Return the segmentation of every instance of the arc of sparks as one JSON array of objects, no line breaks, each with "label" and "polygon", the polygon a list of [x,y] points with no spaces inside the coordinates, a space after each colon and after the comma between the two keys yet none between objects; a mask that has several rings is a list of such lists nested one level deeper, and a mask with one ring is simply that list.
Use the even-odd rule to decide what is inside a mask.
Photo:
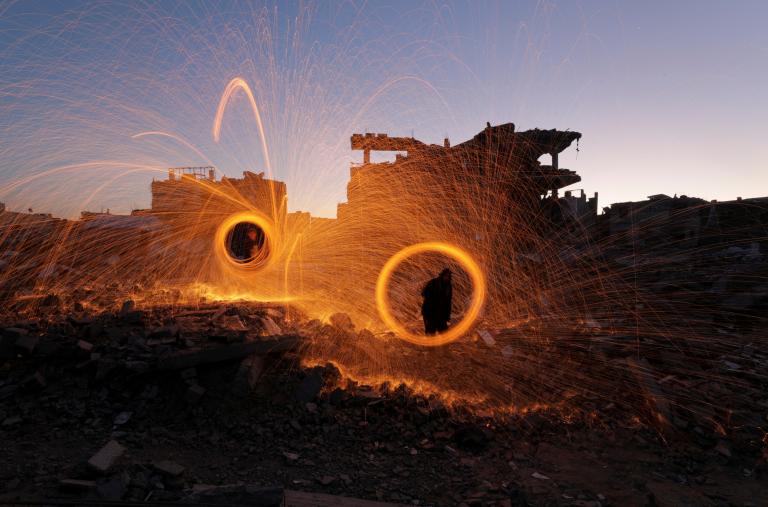
[{"label": "arc of sparks", "polygon": [[273,180],[273,174],[267,141],[266,140],[265,132],[259,108],[251,89],[247,82],[242,77],[235,77],[227,85],[222,95],[218,105],[213,125],[212,132],[213,138],[215,142],[219,142],[224,112],[232,96],[237,90],[241,90],[246,94],[254,116],[259,132],[262,150],[264,155],[267,172],[270,183],[270,188],[272,207],[272,218],[275,222],[278,217],[277,207],[275,201],[275,194]]},{"label": "arc of sparks", "polygon": [[269,177],[272,178],[272,169],[268,146],[266,140],[265,132],[261,116],[257,103],[250,87],[244,79],[240,77],[235,77],[227,85],[222,95],[217,108],[212,130],[213,138],[215,142],[219,143],[224,112],[232,96],[237,90],[241,90],[246,94],[259,130],[261,145],[264,155]]}]

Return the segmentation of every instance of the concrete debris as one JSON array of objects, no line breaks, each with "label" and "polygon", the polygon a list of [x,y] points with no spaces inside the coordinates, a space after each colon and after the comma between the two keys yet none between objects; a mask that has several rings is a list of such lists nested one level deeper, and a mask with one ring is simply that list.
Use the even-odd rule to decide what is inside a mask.
[{"label": "concrete debris", "polygon": [[480,329],[482,330],[478,330],[478,334],[482,339],[486,345],[486,346],[491,347],[495,346],[496,342],[495,340],[489,331]]},{"label": "concrete debris", "polygon": [[95,481],[84,480],[74,479],[63,479],[59,481],[59,488],[64,492],[74,493],[78,493],[87,492],[95,489],[96,485]]},{"label": "concrete debris", "polygon": [[94,455],[88,460],[88,465],[97,472],[106,473],[110,470],[117,460],[122,456],[126,449],[116,441],[111,440]]},{"label": "concrete debris", "polygon": [[342,313],[335,313],[330,316],[329,321],[332,326],[337,329],[341,331],[348,332],[354,332],[354,325],[349,315]]},{"label": "concrete debris", "polygon": [[120,412],[115,418],[113,422],[114,426],[120,426],[126,424],[130,419],[132,415],[132,412]]},{"label": "concrete debris", "polygon": [[313,400],[318,396],[325,383],[323,376],[323,368],[317,367],[309,370],[299,386],[297,388],[295,392],[295,397],[298,402],[304,404]]},{"label": "concrete debris", "polygon": [[170,461],[161,461],[153,463],[153,467],[158,471],[168,476],[174,477],[178,477],[184,472],[185,468],[177,463]]},{"label": "concrete debris", "polygon": [[188,387],[185,398],[187,402],[192,405],[199,403],[202,399],[206,392],[206,389],[197,384],[193,384]]}]

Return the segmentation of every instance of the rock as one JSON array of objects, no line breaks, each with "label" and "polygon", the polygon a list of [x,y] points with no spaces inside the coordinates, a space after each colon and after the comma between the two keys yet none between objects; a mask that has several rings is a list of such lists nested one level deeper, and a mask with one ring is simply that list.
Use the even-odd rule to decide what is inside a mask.
[{"label": "rock", "polygon": [[158,327],[151,330],[148,336],[149,339],[176,338],[179,335],[180,329],[178,325],[174,324],[171,324]]},{"label": "rock", "polygon": [[81,493],[90,491],[96,488],[96,483],[93,481],[73,479],[63,479],[59,481],[59,486],[60,490],[64,492],[77,493]]},{"label": "rock", "polygon": [[122,477],[118,476],[119,477],[114,477],[103,483],[97,485],[96,490],[99,497],[106,500],[121,500],[125,494],[126,485]]},{"label": "rock", "polygon": [[538,472],[533,472],[531,475],[531,477],[539,480],[551,480],[550,477],[547,476]]},{"label": "rock", "polygon": [[196,384],[192,384],[187,390],[185,397],[185,399],[188,403],[193,405],[199,403],[205,394],[206,393],[206,389]]},{"label": "rock", "polygon": [[84,340],[79,340],[77,343],[78,348],[83,351],[87,352],[91,352],[93,348],[93,344]]},{"label": "rock", "polygon": [[177,352],[163,358],[158,362],[158,368],[162,370],[172,369],[177,370],[190,368],[199,365],[239,359],[255,354],[262,355],[291,350],[299,344],[299,337],[294,335],[283,335],[274,339],[232,344],[200,350]]},{"label": "rock", "polygon": [[114,464],[122,455],[125,451],[125,448],[117,442],[113,440],[111,440],[94,455],[88,460],[88,465],[97,472],[104,473],[108,472]]},{"label": "rock", "polygon": [[324,386],[323,367],[316,367],[309,370],[299,386],[297,388],[294,394],[297,401],[303,404],[305,404],[315,399]]},{"label": "rock", "polygon": [[488,446],[489,438],[485,431],[474,426],[467,425],[457,430],[453,436],[454,440],[462,450],[473,452],[479,452],[483,450]]},{"label": "rock", "polygon": [[486,345],[486,346],[491,347],[495,346],[496,342],[495,340],[489,331],[485,330],[478,330],[478,334],[482,339]]},{"label": "rock", "polygon": [[125,411],[127,412],[122,412],[117,415],[113,421],[113,425],[118,426],[124,425],[128,422],[132,415],[132,412],[129,412]]},{"label": "rock", "polygon": [[135,310],[135,302],[132,300],[126,300],[123,304],[120,311],[120,316],[124,316]]},{"label": "rock", "polygon": [[178,477],[184,472],[185,468],[177,463],[170,461],[165,460],[153,463],[153,467],[158,471],[163,474],[172,477]]},{"label": "rock", "polygon": [[732,452],[731,454],[730,445],[726,441],[720,440],[715,447],[715,451],[725,457],[730,458],[732,457]]},{"label": "rock", "polygon": [[22,335],[16,339],[15,343],[15,347],[23,351],[27,354],[32,354],[37,346],[39,342],[39,337],[30,335]]},{"label": "rock", "polygon": [[278,335],[282,334],[281,328],[269,317],[261,317],[261,322],[264,334],[269,335]]},{"label": "rock", "polygon": [[41,306],[46,307],[58,307],[61,302],[60,297],[54,294],[49,294],[41,301]]},{"label": "rock", "polygon": [[336,478],[332,476],[328,476],[326,475],[318,479],[318,482],[323,485],[326,486],[333,484],[336,480]]},{"label": "rock", "polygon": [[242,361],[238,370],[237,379],[247,391],[254,388],[257,385],[258,381],[264,370],[265,365],[265,361],[264,357],[256,355],[252,355]]},{"label": "rock", "polygon": [[13,426],[21,422],[22,422],[22,418],[18,416],[11,416],[13,417],[8,417],[4,419],[2,423],[2,427],[8,427]]},{"label": "rock", "polygon": [[298,460],[300,456],[298,453],[286,452],[285,451],[281,454],[289,461],[296,461]]},{"label": "rock", "polygon": [[354,325],[351,319],[347,314],[341,313],[335,313],[330,316],[329,321],[332,327],[345,332],[354,332]]}]

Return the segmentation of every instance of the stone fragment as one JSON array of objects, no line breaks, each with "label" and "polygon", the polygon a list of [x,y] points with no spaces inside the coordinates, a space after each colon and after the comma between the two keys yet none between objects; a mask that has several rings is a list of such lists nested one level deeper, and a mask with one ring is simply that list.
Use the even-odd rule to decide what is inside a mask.
[{"label": "stone fragment", "polygon": [[193,383],[187,390],[185,398],[188,403],[193,405],[199,403],[205,394],[206,393],[206,389],[199,385]]},{"label": "stone fragment", "polygon": [[354,332],[354,325],[349,315],[342,313],[335,313],[330,316],[329,321],[333,327],[342,331],[349,332]]},{"label": "stone fragment", "polygon": [[297,388],[294,394],[297,401],[303,404],[305,404],[315,399],[322,389],[324,385],[323,371],[323,367],[316,367],[309,370],[299,386]]},{"label": "stone fragment", "polygon": [[125,494],[126,485],[122,477],[118,476],[119,477],[114,477],[103,483],[97,485],[96,492],[100,498],[107,500],[113,500],[111,501],[121,500]]},{"label": "stone fragment", "polygon": [[77,343],[78,348],[83,351],[87,352],[91,352],[93,348],[93,344],[84,340],[79,340]]},{"label": "stone fragment", "polygon": [[715,451],[725,457],[730,458],[732,457],[732,455],[729,444],[726,441],[720,440],[716,446]]},{"label": "stone fragment", "polygon": [[73,479],[63,479],[59,481],[59,487],[61,491],[65,492],[78,493],[87,492],[92,490],[96,487],[96,483],[93,481]]},{"label": "stone fragment", "polygon": [[153,463],[153,467],[158,471],[163,474],[172,477],[178,477],[184,472],[185,468],[177,463],[166,460],[161,461]]},{"label": "stone fragment", "polygon": [[88,460],[88,465],[95,470],[101,473],[105,473],[109,471],[117,460],[120,458],[125,451],[125,448],[117,442],[113,440],[111,440],[94,455]]},{"label": "stone fragment", "polygon": [[486,330],[478,330],[478,334],[482,339],[486,345],[486,346],[491,347],[495,346],[496,342],[491,333]]},{"label": "stone fragment", "polygon": [[325,475],[327,476],[323,476],[318,479],[318,482],[323,485],[326,486],[333,484],[336,480],[335,476],[331,476]]},{"label": "stone fragment", "polygon": [[284,335],[273,339],[241,343],[237,343],[201,350],[179,352],[163,358],[159,361],[158,368],[162,370],[172,369],[170,370],[186,369],[199,365],[239,359],[255,354],[262,355],[272,353],[283,352],[294,349],[299,344],[299,337],[292,335]]},{"label": "stone fragment", "polygon": [[28,354],[32,354],[37,346],[39,342],[39,337],[35,336],[27,335],[23,335],[16,338],[15,344],[16,348],[21,350]]},{"label": "stone fragment", "polygon": [[130,419],[132,415],[132,412],[129,412],[125,411],[120,413],[114,418],[113,424],[116,426],[125,425]]},{"label": "stone fragment", "polygon": [[265,335],[280,335],[282,332],[281,328],[269,317],[262,317],[261,322]]}]

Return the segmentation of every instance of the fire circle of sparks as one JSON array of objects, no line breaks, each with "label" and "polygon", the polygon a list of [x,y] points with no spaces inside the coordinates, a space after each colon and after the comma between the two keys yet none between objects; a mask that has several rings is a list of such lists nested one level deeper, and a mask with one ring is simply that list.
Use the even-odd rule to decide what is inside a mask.
[{"label": "fire circle of sparks", "polygon": [[[424,346],[440,346],[454,341],[466,333],[474,323],[479,315],[484,303],[486,292],[485,277],[480,267],[468,252],[454,245],[448,243],[435,241],[415,244],[405,248],[396,253],[385,263],[377,279],[375,295],[377,310],[383,322],[400,338],[411,343]],[[392,274],[399,265],[409,257],[426,252],[435,252],[443,254],[456,260],[470,276],[473,288],[470,306],[462,320],[443,333],[433,336],[415,333],[408,330],[393,316],[387,291]]]},{"label": "fire circle of sparks", "polygon": [[[242,273],[246,271],[259,271],[268,266],[274,258],[275,240],[274,228],[271,221],[261,214],[249,211],[232,214],[218,226],[214,239],[214,252],[221,266],[234,273]],[[228,248],[228,237],[238,223],[250,223],[259,227],[264,232],[264,245],[255,257],[244,262],[233,257]]]}]

